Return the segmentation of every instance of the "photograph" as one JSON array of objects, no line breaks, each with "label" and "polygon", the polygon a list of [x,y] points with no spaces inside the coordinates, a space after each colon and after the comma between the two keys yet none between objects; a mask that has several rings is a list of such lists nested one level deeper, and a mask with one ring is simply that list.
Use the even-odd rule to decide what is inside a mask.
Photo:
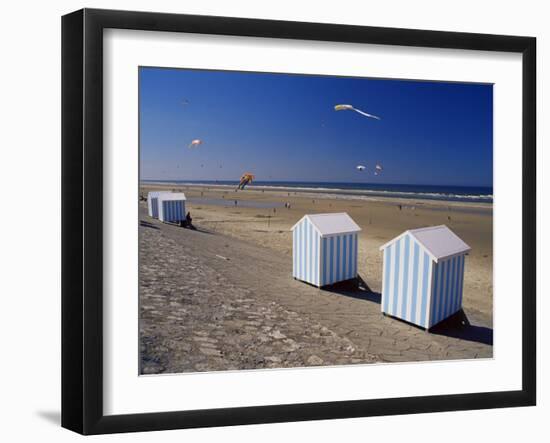
[{"label": "photograph", "polygon": [[493,359],[493,84],[388,78],[193,69],[158,66],[138,66],[139,172],[136,194],[139,205],[139,376],[224,371],[258,370],[484,359]]}]

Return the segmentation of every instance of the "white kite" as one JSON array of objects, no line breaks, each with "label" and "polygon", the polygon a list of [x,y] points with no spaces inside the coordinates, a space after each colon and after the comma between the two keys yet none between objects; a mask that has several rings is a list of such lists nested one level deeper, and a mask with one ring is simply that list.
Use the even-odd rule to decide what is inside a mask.
[{"label": "white kite", "polygon": [[188,146],[188,148],[195,148],[199,146],[203,143],[202,140],[198,139],[195,139],[191,141],[191,142]]},{"label": "white kite", "polygon": [[378,163],[375,167],[375,173],[373,174],[378,175],[380,174],[383,169],[383,167],[379,164]]},{"label": "white kite", "polygon": [[337,111],[351,110],[356,112],[364,116],[375,119],[380,120],[381,120],[381,118],[377,116],[367,113],[356,108],[349,104],[339,104],[334,106],[334,110]]},{"label": "white kite", "polygon": [[358,165],[357,164],[356,169],[360,171],[364,171],[366,168],[366,166],[362,165]]}]

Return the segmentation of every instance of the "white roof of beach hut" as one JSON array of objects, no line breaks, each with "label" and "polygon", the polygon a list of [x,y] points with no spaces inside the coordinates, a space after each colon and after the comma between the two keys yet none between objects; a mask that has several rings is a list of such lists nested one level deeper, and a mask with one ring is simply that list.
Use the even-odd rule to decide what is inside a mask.
[{"label": "white roof of beach hut", "polygon": [[160,199],[164,201],[173,200],[186,200],[186,197],[184,193],[172,193],[168,192],[160,195],[159,198]]},{"label": "white roof of beach hut", "polygon": [[167,193],[170,191],[149,191],[148,194],[149,197],[153,198],[157,198],[160,194]]},{"label": "white roof of beach hut", "polygon": [[307,214],[294,225],[291,229],[292,232],[305,218],[308,218],[321,237],[339,234],[359,232],[361,229],[347,213],[327,213],[323,214]]},{"label": "white roof of beach hut", "polygon": [[468,252],[472,249],[451,230],[444,224],[439,226],[428,227],[409,230],[381,246],[379,250],[382,250],[408,233],[414,237],[425,249],[435,262],[452,256]]}]

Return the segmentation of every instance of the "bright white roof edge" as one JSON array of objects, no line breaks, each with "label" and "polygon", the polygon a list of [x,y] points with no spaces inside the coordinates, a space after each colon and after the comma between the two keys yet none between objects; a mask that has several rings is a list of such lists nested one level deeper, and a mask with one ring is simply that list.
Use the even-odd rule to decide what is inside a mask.
[{"label": "bright white roof edge", "polygon": [[360,232],[361,229],[346,212],[341,213],[305,214],[290,230],[292,231],[307,217],[321,237],[340,234]]},{"label": "bright white roof edge", "polygon": [[[382,250],[400,239],[409,233],[428,253],[435,261],[436,261],[459,254],[467,253],[472,249],[450,229],[445,225],[427,227],[408,230],[381,246],[378,250]],[[447,237],[442,239],[442,236]]]},{"label": "bright white roof edge", "polygon": [[186,197],[184,193],[178,193],[164,192],[160,194],[159,193],[158,198],[160,200],[186,200]]}]

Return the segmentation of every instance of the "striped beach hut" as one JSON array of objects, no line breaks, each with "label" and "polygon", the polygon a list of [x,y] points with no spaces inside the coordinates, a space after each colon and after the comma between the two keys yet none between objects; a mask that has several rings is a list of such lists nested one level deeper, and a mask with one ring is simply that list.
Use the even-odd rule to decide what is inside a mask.
[{"label": "striped beach hut", "polygon": [[185,209],[186,198],[184,193],[161,193],[158,197],[158,219],[164,222],[178,222],[185,220],[186,214],[186,207]]},{"label": "striped beach hut", "polygon": [[152,192],[148,192],[147,200],[148,206],[148,214],[149,216],[154,218],[158,218],[158,196],[161,194],[167,192],[165,191],[150,191]]},{"label": "striped beach hut", "polygon": [[470,251],[470,247],[445,225],[409,230],[379,248],[383,251],[383,275],[381,309],[384,313],[428,329],[457,312],[461,309],[464,273],[465,255]]},{"label": "striped beach hut", "polygon": [[357,274],[358,233],[362,230],[359,227],[347,213],[329,213],[325,214],[307,214],[291,228],[293,235],[293,277],[297,279],[311,284],[320,287],[355,278]]}]

